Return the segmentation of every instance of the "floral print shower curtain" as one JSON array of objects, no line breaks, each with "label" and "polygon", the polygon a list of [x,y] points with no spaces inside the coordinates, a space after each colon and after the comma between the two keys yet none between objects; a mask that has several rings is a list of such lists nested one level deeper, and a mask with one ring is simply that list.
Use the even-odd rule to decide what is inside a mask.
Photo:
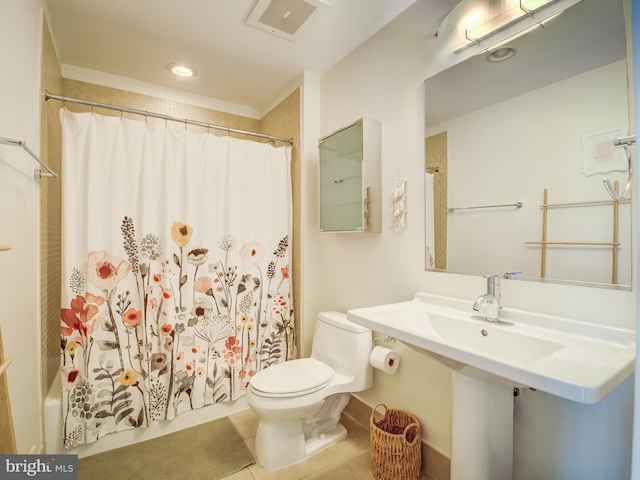
[{"label": "floral print shower curtain", "polygon": [[64,442],[66,448],[96,441],[102,436],[128,428],[146,427],[153,421],[171,419],[182,412],[242,397],[252,375],[268,366],[295,357],[289,237],[291,222],[290,148],[187,131],[176,133],[169,127],[91,113],[75,114],[62,108],[63,140],[63,290],[61,314],[61,366]]}]

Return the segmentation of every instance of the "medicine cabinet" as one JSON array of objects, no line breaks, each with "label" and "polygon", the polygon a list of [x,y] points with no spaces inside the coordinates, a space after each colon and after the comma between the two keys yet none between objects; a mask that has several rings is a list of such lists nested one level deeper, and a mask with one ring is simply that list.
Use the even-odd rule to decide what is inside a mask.
[{"label": "medicine cabinet", "polygon": [[350,125],[319,139],[319,212],[321,232],[381,232],[381,123],[374,120],[363,118]]}]

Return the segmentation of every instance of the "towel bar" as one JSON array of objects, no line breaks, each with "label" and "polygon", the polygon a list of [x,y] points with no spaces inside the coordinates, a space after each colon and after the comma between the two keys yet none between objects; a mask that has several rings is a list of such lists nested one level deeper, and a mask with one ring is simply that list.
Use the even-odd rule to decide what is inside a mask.
[{"label": "towel bar", "polygon": [[0,144],[15,146],[21,147],[39,163],[48,172],[43,172],[39,169],[34,170],[34,179],[40,179],[41,177],[56,178],[59,176],[51,170],[47,165],[43,163],[40,159],[27,145],[25,141],[20,140],[16,140],[3,137],[0,137]]}]

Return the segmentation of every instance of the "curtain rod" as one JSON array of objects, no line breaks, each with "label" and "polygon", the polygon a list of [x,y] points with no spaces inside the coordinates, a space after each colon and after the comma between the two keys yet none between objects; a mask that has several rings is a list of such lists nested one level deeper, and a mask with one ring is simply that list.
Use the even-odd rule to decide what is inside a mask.
[{"label": "curtain rod", "polygon": [[233,133],[247,135],[251,137],[265,138],[269,141],[281,141],[289,144],[293,144],[293,138],[287,138],[263,134],[210,124],[193,120],[186,119],[135,109],[119,106],[84,100],[75,98],[52,94],[45,90],[43,94],[46,102],[50,99],[58,100],[64,102],[74,103],[112,110],[149,117],[163,119],[166,121],[171,121],[205,127],[209,129],[214,129],[226,131],[228,133]]}]

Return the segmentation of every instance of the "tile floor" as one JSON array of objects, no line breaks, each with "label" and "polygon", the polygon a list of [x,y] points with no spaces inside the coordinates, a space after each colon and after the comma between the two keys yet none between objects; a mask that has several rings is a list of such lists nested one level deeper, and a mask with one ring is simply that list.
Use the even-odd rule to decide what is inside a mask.
[{"label": "tile floor", "polygon": [[[303,461],[277,470],[267,470],[255,464],[225,478],[225,480],[319,480],[323,479],[342,480],[375,480],[370,468],[369,433],[362,425],[343,416],[343,423],[349,432],[347,438],[323,450]],[[255,455],[255,435],[259,418],[249,409],[233,414],[229,417],[243,437],[250,451]],[[434,480],[429,476],[423,473],[421,480]]]}]

